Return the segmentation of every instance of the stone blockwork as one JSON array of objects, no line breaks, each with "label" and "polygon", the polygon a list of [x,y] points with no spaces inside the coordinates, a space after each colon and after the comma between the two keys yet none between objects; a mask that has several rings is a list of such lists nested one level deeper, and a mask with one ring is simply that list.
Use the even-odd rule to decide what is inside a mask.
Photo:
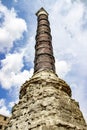
[{"label": "stone blockwork", "polygon": [[55,73],[55,59],[53,55],[52,39],[50,26],[48,18],[48,13],[42,8],[35,14],[37,15],[38,23],[36,37],[35,53],[34,68],[34,74],[30,80],[25,82],[21,88],[19,98],[19,103],[14,106],[12,110],[12,116],[9,120],[8,128],[5,130],[87,130],[87,127],[85,121],[81,112],[79,108],[79,104],[72,99],[71,96],[71,90],[67,83],[58,77]]},{"label": "stone blockwork", "polygon": [[5,130],[5,127],[6,129],[8,122],[8,118],[10,118],[4,115],[1,115],[0,113],[0,130]]},{"label": "stone blockwork", "polygon": [[12,110],[12,116],[10,119],[7,130],[87,130],[87,127],[85,121],[81,112],[79,108],[79,105],[75,100],[71,99],[71,92],[70,88],[65,81],[62,80],[58,78],[59,77],[52,72],[48,71],[41,71],[41,72],[34,74],[32,78],[28,81],[25,82],[21,88],[20,93],[20,98],[19,103],[14,106]]},{"label": "stone blockwork", "polygon": [[36,40],[35,50],[35,54],[34,67],[34,73],[38,72],[42,70],[50,70],[54,72],[55,74],[55,59],[53,55],[52,39],[50,25],[50,23],[48,19],[48,14],[44,8],[42,8],[36,13],[37,17],[37,22],[38,20],[37,25]]}]

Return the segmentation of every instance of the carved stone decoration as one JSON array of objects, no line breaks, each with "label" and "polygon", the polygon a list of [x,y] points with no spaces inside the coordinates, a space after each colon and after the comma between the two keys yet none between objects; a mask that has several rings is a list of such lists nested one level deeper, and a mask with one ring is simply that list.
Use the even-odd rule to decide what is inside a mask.
[{"label": "carved stone decoration", "polygon": [[42,8],[37,12],[38,20],[38,25],[36,38],[35,53],[35,60],[34,73],[30,80],[26,81],[21,87],[19,97],[19,103],[15,105],[12,109],[12,115],[10,119],[9,120],[8,128],[5,130],[87,130],[87,126],[81,111],[80,112],[79,103],[77,102],[73,99],[70,97],[72,96],[70,86],[63,80],[58,77],[55,72],[55,67],[54,63],[55,63],[51,41],[51,37],[49,23],[47,17],[48,19],[48,13]]}]

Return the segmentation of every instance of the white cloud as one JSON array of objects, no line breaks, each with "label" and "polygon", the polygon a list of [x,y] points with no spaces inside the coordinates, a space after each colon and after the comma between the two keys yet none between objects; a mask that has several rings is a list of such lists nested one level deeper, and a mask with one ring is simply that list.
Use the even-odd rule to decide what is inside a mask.
[{"label": "white cloud", "polygon": [[10,71],[17,73],[19,70],[20,72],[20,70],[23,66],[22,60],[23,56],[21,53],[12,53],[14,54],[10,54],[6,55],[6,58],[2,60],[2,66],[4,67],[3,70],[4,71],[7,73],[12,72]]},{"label": "white cloud", "polygon": [[13,102],[9,102],[9,107],[11,108],[19,101],[13,101],[15,102],[11,101]]},{"label": "white cloud", "polygon": [[5,100],[4,99],[0,99],[0,107],[4,105],[5,104]]},{"label": "white cloud", "polygon": [[[19,86],[19,87],[27,80],[31,77],[33,71],[32,70],[34,69],[30,69],[30,71],[26,70],[24,70],[24,71],[17,74],[17,75],[13,73],[12,77],[12,81],[13,85],[15,86]],[[10,85],[11,87],[12,85],[12,84]],[[19,81],[19,79],[20,79],[20,80]]]},{"label": "white cloud", "polygon": [[[80,102],[81,109],[84,113],[86,120],[87,118],[87,105],[86,103],[87,95],[83,93],[87,93],[86,85],[87,67],[86,56],[87,58],[87,29],[82,27],[83,23],[86,23],[86,19],[83,19],[84,14],[86,11],[82,2],[80,2],[80,0],[73,1],[73,5],[71,0],[60,0],[56,1],[56,2],[53,1],[49,7],[49,1],[45,1],[46,9],[48,12],[51,25],[53,43],[55,58],[56,56],[56,69],[59,76],[60,77],[66,79],[66,78],[68,74],[68,83],[72,84],[71,83],[72,78],[73,79],[72,83],[76,86],[75,88],[71,85],[73,92],[73,97]],[[22,53],[8,54],[6,57],[2,62],[2,68],[0,74],[1,74],[0,79],[1,83],[4,88],[8,88],[10,89],[12,85],[16,85],[18,86],[31,76],[31,72],[26,70],[25,69],[22,73],[20,69],[24,66],[23,61],[23,55],[25,56],[27,61],[29,62],[33,61],[34,57],[34,48],[33,48],[35,43],[34,38],[35,36],[33,32],[33,34],[30,38],[30,34],[26,47],[22,49]],[[1,40],[3,44],[0,43],[1,45],[1,49],[2,51],[4,47],[8,47],[9,48],[13,46],[13,41],[17,40],[18,39],[23,36],[22,35],[23,31],[26,31],[26,25],[24,20],[18,18],[16,13],[15,13],[14,9],[9,10],[4,6],[2,6],[2,12],[4,12],[5,18],[5,20],[1,29]],[[38,6],[36,7],[36,3],[34,2],[29,3],[29,1],[20,1],[21,2],[22,2],[21,6],[23,5],[23,9],[29,14],[29,18],[31,18],[31,11],[33,15],[35,13],[34,11],[40,9],[38,8],[40,5],[38,0],[37,4]],[[34,30],[33,27],[36,28],[33,24],[34,16],[29,22],[33,21],[32,22],[32,29],[30,28],[31,31]],[[21,24],[20,23],[24,24],[23,25],[23,29],[19,28]],[[32,7],[35,7],[33,11],[30,4],[35,5]],[[81,81],[85,80],[85,83],[81,82]],[[30,13],[28,9],[28,8],[30,7]],[[23,3],[24,2],[26,6],[24,6]],[[76,71],[73,71],[74,67]],[[10,24],[6,23],[10,22]],[[17,32],[15,31],[18,30]],[[17,60],[20,59],[19,61]],[[70,74],[71,71],[71,76]]]},{"label": "white cloud", "polygon": [[84,22],[84,21],[83,17],[85,12],[85,8],[83,4],[79,1],[78,1],[73,2],[73,5],[71,1],[67,2],[66,0],[62,1],[60,1],[55,3],[52,8],[52,9],[49,14],[50,14],[50,19],[52,32],[53,40],[54,53],[57,60],[60,61],[64,61],[73,65],[72,66],[71,72],[74,66],[75,68],[77,64],[79,71],[79,73],[84,73],[82,74],[86,76],[87,66],[86,68],[87,64],[86,60],[87,54],[87,29],[82,29],[82,25]]},{"label": "white cloud", "polygon": [[33,72],[33,69],[30,69],[30,71],[26,70],[22,71],[20,70],[22,69],[24,65],[23,62],[23,53],[14,53],[12,54],[8,54],[5,59],[1,61],[1,63],[2,67],[0,73],[0,82],[3,87],[4,88],[9,89],[14,86],[15,87],[21,87],[19,86],[23,84],[21,83],[23,83],[28,79],[29,79]]},{"label": "white cloud", "polygon": [[10,111],[8,110],[6,106],[2,106],[0,109],[0,114],[7,116],[11,115],[10,114]]},{"label": "white cloud", "polygon": [[23,54],[28,62],[32,62],[33,64],[35,52],[34,45],[35,47],[35,35],[33,35],[30,37],[29,38],[27,42],[27,46],[26,44],[25,49],[24,47],[22,51],[23,53]]},{"label": "white cloud", "polygon": [[[87,24],[87,20],[85,19],[84,18],[84,14],[86,9],[83,4],[83,3],[78,0],[72,3],[71,0],[66,0],[62,1],[60,0],[55,3],[49,13],[50,15],[50,19],[52,32],[53,40],[54,53],[57,60],[56,65],[57,72],[59,76],[64,78],[65,80],[68,79],[68,83],[71,84],[72,81],[74,85],[75,84],[79,87],[72,88],[73,93],[73,97],[80,103],[81,109],[84,114],[85,119],[87,120],[87,103],[86,105],[87,94],[84,93],[87,93],[86,85],[87,73],[87,64],[86,60],[87,54],[87,28],[83,28],[82,26],[85,21]],[[67,77],[69,78],[66,78]]]},{"label": "white cloud", "polygon": [[8,50],[13,46],[14,42],[14,41],[18,40],[23,37],[23,32],[26,31],[27,31],[27,29],[26,22],[22,19],[17,17],[16,11],[15,11],[13,7],[10,11],[8,8],[1,4],[1,1],[0,3],[0,13],[2,14],[1,17],[3,16],[3,21],[0,28],[0,51],[4,51],[4,49]]},{"label": "white cloud", "polygon": [[0,99],[0,114],[7,116],[11,115],[10,114],[10,112],[7,108],[5,103],[5,99]]},{"label": "white cloud", "polygon": [[13,1],[17,3],[18,1],[19,0],[15,0]]},{"label": "white cloud", "polygon": [[64,78],[68,73],[71,69],[71,65],[68,65],[70,64],[65,61],[60,61],[56,60],[55,64],[56,68],[56,71],[59,77]]}]

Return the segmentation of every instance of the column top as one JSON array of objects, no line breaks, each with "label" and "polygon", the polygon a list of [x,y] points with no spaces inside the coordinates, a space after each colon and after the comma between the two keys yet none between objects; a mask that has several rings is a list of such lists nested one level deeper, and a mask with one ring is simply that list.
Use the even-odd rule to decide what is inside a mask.
[{"label": "column top", "polygon": [[48,14],[46,10],[42,7],[41,7],[39,11],[38,9],[38,13],[37,11],[36,16],[38,16],[42,14],[44,14],[48,16]]}]

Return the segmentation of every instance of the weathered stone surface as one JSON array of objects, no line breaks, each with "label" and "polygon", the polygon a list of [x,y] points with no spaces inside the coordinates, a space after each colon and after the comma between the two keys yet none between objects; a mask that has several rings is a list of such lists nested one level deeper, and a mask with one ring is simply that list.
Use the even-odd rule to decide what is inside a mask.
[{"label": "weathered stone surface", "polygon": [[[36,38],[35,53],[34,68],[34,73],[38,72],[42,70],[50,70],[54,72],[55,72],[55,59],[53,55],[52,39],[50,28],[50,24],[48,20],[48,13],[46,13],[46,12],[42,7],[40,11],[40,12],[37,13],[38,22],[37,31]],[[45,43],[47,44],[44,44]]]},{"label": "weathered stone surface", "polygon": [[[66,83],[66,82],[58,78],[54,73],[47,71],[42,71],[38,73],[37,73],[28,81],[21,87],[20,94],[20,98],[19,103],[14,106],[12,112],[12,116],[10,120],[8,129],[6,130],[87,130],[86,124],[82,114],[79,108],[79,106],[77,102],[74,101],[76,100],[71,99],[71,92],[69,87]],[[67,88],[68,94],[66,91]]]},{"label": "weathered stone surface", "polygon": [[12,110],[12,117],[10,118],[7,130],[87,130],[87,127],[85,121],[81,112],[79,108],[79,104],[74,100],[71,97],[71,90],[68,84],[57,76],[55,73],[55,60],[53,54],[53,50],[51,40],[50,28],[48,20],[48,13],[42,8],[37,12],[38,20],[38,25],[36,38],[36,42],[35,49],[36,49],[35,54],[35,59],[34,64],[35,62],[34,70],[34,74],[30,80],[25,82],[21,88],[19,98],[19,103],[14,106]]},{"label": "weathered stone surface", "polygon": [[10,117],[5,116],[0,114],[0,130],[5,130],[5,127],[6,129],[8,122],[8,118]]}]

